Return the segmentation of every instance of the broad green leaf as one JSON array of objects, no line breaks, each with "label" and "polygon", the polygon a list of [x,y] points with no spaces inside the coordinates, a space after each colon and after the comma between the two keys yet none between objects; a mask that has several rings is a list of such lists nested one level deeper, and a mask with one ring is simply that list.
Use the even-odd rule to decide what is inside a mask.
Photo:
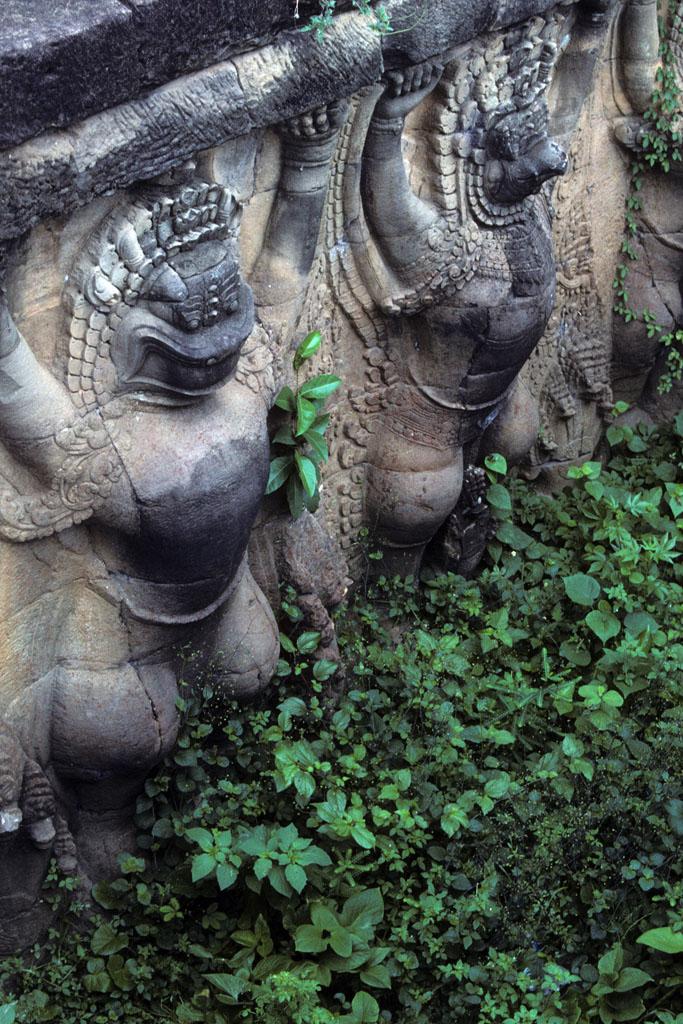
[{"label": "broad green leaf", "polygon": [[494,473],[501,475],[506,475],[508,467],[506,458],[501,453],[491,453],[485,457],[484,462],[487,469]]},{"label": "broad green leaf", "polygon": [[118,935],[107,922],[98,927],[93,934],[91,941],[91,947],[94,953],[98,955],[108,956],[118,952],[129,944],[126,936]]},{"label": "broad green leaf", "polygon": [[656,633],[659,627],[657,621],[647,612],[640,611],[627,614],[624,620],[624,624],[627,632],[634,636],[639,636],[644,633]]},{"label": "broad green leaf", "polygon": [[626,967],[620,971],[617,981],[614,985],[614,991],[619,992],[628,992],[640,987],[653,981],[653,977],[638,968]]},{"label": "broad green leaf", "polygon": [[341,386],[342,381],[339,377],[329,374],[323,374],[312,378],[304,383],[299,390],[299,394],[307,398],[315,400],[325,399]]},{"label": "broad green leaf", "polygon": [[216,878],[220,890],[224,890],[229,888],[236,882],[238,875],[238,871],[234,866],[226,864],[219,864],[216,869]]},{"label": "broad green leaf", "polygon": [[307,631],[299,635],[296,642],[297,650],[301,653],[313,653],[318,647],[320,642],[321,636],[320,632],[316,631]]},{"label": "broad green leaf", "polygon": [[391,977],[387,968],[381,964],[376,964],[378,965],[367,967],[360,972],[360,978],[363,983],[376,988],[391,989]]},{"label": "broad green leaf", "polygon": [[561,645],[559,651],[560,655],[572,664],[583,667],[589,665],[592,659],[590,653],[583,648],[581,648],[575,643],[571,641],[564,641]]},{"label": "broad green leaf", "polygon": [[207,853],[214,849],[215,841],[211,832],[203,828],[191,828],[185,831],[185,836],[199,845],[203,852]]},{"label": "broad green leaf", "polygon": [[566,735],[563,740],[562,747],[563,752],[567,757],[574,758],[579,758],[583,755],[585,748],[583,742],[577,737],[573,735]]},{"label": "broad green leaf", "polygon": [[326,463],[329,458],[329,450],[326,442],[322,436],[315,430],[307,430],[303,436],[310,446],[316,457]]},{"label": "broad green leaf", "polygon": [[296,349],[293,361],[294,369],[298,370],[305,361],[312,357],[322,344],[322,337],[319,331],[316,330],[308,334]]},{"label": "broad green leaf", "polygon": [[290,863],[285,868],[285,875],[286,879],[292,887],[297,893],[301,893],[307,884],[307,877],[303,868],[299,864]]},{"label": "broad green leaf", "polygon": [[214,857],[208,854],[202,854],[193,858],[192,865],[192,881],[196,882],[208,876],[214,870],[216,863]]},{"label": "broad green leaf", "polygon": [[497,532],[497,538],[515,550],[523,551],[533,542],[533,538],[512,523],[508,522],[503,522],[500,526]]},{"label": "broad green leaf", "polygon": [[469,822],[468,816],[464,810],[455,803],[448,803],[444,808],[440,821],[441,827],[446,834],[450,837],[454,835],[461,827],[465,827]]},{"label": "broad green leaf", "polygon": [[380,888],[373,888],[361,892],[350,897],[345,902],[341,919],[346,926],[351,927],[355,921],[361,917],[366,921],[374,925],[380,923],[384,916],[384,902]]},{"label": "broad green leaf", "polygon": [[270,471],[265,493],[270,494],[282,487],[288,479],[294,466],[294,458],[290,455],[277,457],[270,462]]},{"label": "broad green leaf", "polygon": [[507,773],[502,773],[495,778],[489,780],[485,785],[485,791],[487,795],[493,799],[499,799],[505,796],[508,792],[510,788],[510,779]]},{"label": "broad green leaf", "polygon": [[671,927],[662,927],[648,930],[640,935],[636,941],[651,948],[671,955],[676,954],[683,953],[683,932],[674,932]]},{"label": "broad green leaf", "polygon": [[204,978],[220,991],[229,995],[234,999],[238,999],[248,984],[247,980],[241,976],[224,973],[203,974]]},{"label": "broad green leaf", "polygon": [[311,846],[305,850],[300,855],[300,863],[306,865],[315,864],[321,866],[328,866],[332,864],[332,860],[325,851],[315,846]]},{"label": "broad green leaf", "polygon": [[351,955],[353,947],[353,941],[351,933],[342,927],[338,925],[332,931],[328,941],[331,948],[339,957],[346,958]]},{"label": "broad green leaf", "polygon": [[351,836],[358,845],[365,849],[370,849],[374,848],[376,842],[375,837],[367,828],[365,825],[359,824],[354,824],[351,830]]},{"label": "broad green leaf", "polygon": [[317,416],[311,428],[322,436],[328,428],[331,418],[329,414],[325,413]]},{"label": "broad green leaf", "polygon": [[598,969],[601,975],[610,976],[617,976],[623,965],[623,950],[621,944],[617,943],[614,947],[602,956],[598,962]]},{"label": "broad green leaf", "polygon": [[512,511],[512,504],[510,494],[506,487],[499,483],[492,483],[487,490],[487,498],[489,505],[501,511]]},{"label": "broad green leaf", "polygon": [[352,1010],[354,1022],[358,1022],[358,1024],[375,1024],[379,1019],[380,1007],[376,1000],[367,993],[361,991],[355,995],[352,1001]]},{"label": "broad green leaf", "polygon": [[110,992],[112,987],[112,982],[106,970],[102,970],[88,975],[83,979],[83,986],[88,992],[106,993]]},{"label": "broad green leaf", "polygon": [[305,492],[312,497],[315,495],[318,484],[318,479],[315,465],[310,458],[301,454],[299,451],[295,451],[295,457],[296,465],[299,477]]},{"label": "broad green leaf", "polygon": [[122,991],[132,991],[135,986],[135,979],[133,974],[131,968],[135,969],[135,961],[131,958],[125,961],[123,957],[119,954],[115,954],[108,959],[107,966],[107,970],[114,984]]},{"label": "broad green leaf", "polygon": [[293,518],[297,519],[303,514],[305,507],[304,501],[305,493],[297,473],[292,473],[287,481],[286,492],[288,505]]},{"label": "broad green leaf", "polygon": [[291,388],[285,385],[281,390],[275,399],[275,405],[284,410],[292,413],[296,411],[296,401],[295,396]]},{"label": "broad green leaf", "polygon": [[597,636],[604,643],[619,633],[621,629],[621,625],[619,621],[611,612],[602,610],[593,610],[587,615],[585,620],[589,627]]},{"label": "broad green leaf", "polygon": [[566,594],[570,599],[574,603],[585,606],[592,606],[597,599],[601,591],[600,584],[591,576],[581,573],[576,573],[563,579]]},{"label": "broad green leaf", "polygon": [[0,1007],[0,1024],[14,1024],[16,1017],[16,1009],[17,1003],[13,1002]]},{"label": "broad green leaf", "polygon": [[297,415],[296,419],[295,436],[299,437],[306,433],[315,421],[317,415],[317,411],[314,404],[299,393],[296,399],[296,409]]},{"label": "broad green leaf", "polygon": [[296,929],[295,936],[295,947],[298,952],[307,953],[312,953],[323,952],[327,947],[327,943],[322,937],[319,928],[313,925],[301,925]]},{"label": "broad green leaf", "polygon": [[297,441],[293,438],[291,427],[286,425],[280,428],[272,438],[272,444],[280,444],[288,446],[297,446]]},{"label": "broad green leaf", "polygon": [[324,682],[330,679],[339,669],[339,665],[331,660],[325,659],[320,659],[314,663],[313,670],[313,675],[316,680],[320,682]]}]

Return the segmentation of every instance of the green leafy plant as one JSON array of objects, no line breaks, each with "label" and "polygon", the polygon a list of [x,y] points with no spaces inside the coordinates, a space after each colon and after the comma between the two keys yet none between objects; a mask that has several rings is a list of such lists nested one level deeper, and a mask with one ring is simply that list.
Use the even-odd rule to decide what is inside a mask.
[{"label": "green leafy plant", "polygon": [[[667,350],[667,370],[660,378],[658,389],[660,393],[668,393],[676,381],[683,379],[683,330],[676,328],[672,330],[661,324],[649,309],[638,310],[630,304],[628,285],[630,265],[639,258],[632,244],[639,234],[639,226],[635,215],[643,211],[642,188],[646,172],[655,170],[668,175],[672,165],[681,161],[681,92],[678,82],[675,58],[664,22],[660,19],[661,56],[662,62],[657,72],[650,104],[644,115],[646,129],[639,137],[639,150],[631,164],[630,186],[626,200],[625,235],[620,249],[624,258],[617,266],[613,283],[616,299],[613,309],[627,322],[642,322],[649,338],[657,338]],[[671,25],[681,22],[674,0],[667,0]]]},{"label": "green leafy plant", "polygon": [[120,859],[121,877],[95,886],[86,915],[73,881],[50,876],[44,897],[64,912],[44,943],[0,965],[0,1003],[15,1005],[17,1024],[56,1020],[63,1024],[364,1024],[683,1024],[683,419],[668,429],[613,433],[606,460],[575,467],[573,486],[549,498],[508,475],[499,455],[486,460],[491,489],[497,487],[499,527],[481,576],[379,581],[340,614],[336,627],[349,685],[332,714],[324,706],[316,637],[304,625],[295,593],[284,594],[283,655],[273,687],[247,708],[219,701],[209,674],[199,695],[186,686],[178,706],[184,720],[177,748],[145,786],[137,805],[138,849]]},{"label": "green leafy plant", "polygon": [[[367,18],[371,29],[381,34],[389,34],[392,30],[391,22],[385,5],[381,3],[377,4],[372,0],[352,0],[354,8]],[[327,31],[332,25],[337,6],[337,0],[320,0],[320,13],[311,17],[306,25],[300,30],[306,32],[310,31],[314,32],[318,41],[323,42]],[[296,0],[294,17],[299,19],[299,0]]]},{"label": "green leafy plant", "polygon": [[[323,412],[327,399],[341,385],[341,379],[331,374],[323,374],[312,377],[299,386],[298,375],[302,365],[317,352],[323,342],[319,331],[314,331],[303,340],[296,350],[293,361],[293,367],[297,374],[297,385],[295,390],[287,386],[282,388],[275,400],[275,406],[290,414],[290,420],[278,429],[272,439],[275,454],[271,461],[266,495],[285,487],[288,505],[294,518],[298,518],[304,510],[315,511],[319,505],[320,495],[321,464],[328,461],[329,453],[325,437],[330,417]],[[276,454],[282,450],[286,454]]]}]

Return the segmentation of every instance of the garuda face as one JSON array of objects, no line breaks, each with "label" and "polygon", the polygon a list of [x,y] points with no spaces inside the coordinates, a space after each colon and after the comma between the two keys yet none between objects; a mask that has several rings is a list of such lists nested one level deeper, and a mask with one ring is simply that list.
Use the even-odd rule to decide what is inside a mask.
[{"label": "garuda face", "polygon": [[207,394],[227,381],[234,373],[242,345],[254,327],[254,306],[251,291],[240,275],[238,235],[241,208],[227,188],[195,178],[190,167],[190,177],[181,182],[160,180],[139,186],[131,199],[121,201],[91,237],[71,276],[72,319],[68,374],[69,387],[77,404],[93,407],[124,391],[190,398]]},{"label": "garuda face", "polygon": [[112,341],[111,354],[118,373],[120,387],[125,390],[153,390],[188,396],[204,394],[227,381],[234,372],[242,345],[254,326],[254,305],[250,289],[241,279],[236,254],[222,243],[209,241],[188,252],[172,256],[159,272],[151,278],[138,303],[122,320]]}]

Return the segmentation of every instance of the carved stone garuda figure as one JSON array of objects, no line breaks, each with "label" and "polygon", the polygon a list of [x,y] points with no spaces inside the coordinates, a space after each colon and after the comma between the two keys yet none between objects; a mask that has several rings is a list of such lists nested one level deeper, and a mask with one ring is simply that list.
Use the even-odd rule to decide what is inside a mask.
[{"label": "carved stone garuda figure", "polygon": [[[3,572],[22,576],[21,603],[11,605],[12,588],[3,588],[4,642],[16,655],[2,658],[0,758],[4,779],[0,792],[0,913],[22,932],[22,915],[33,913],[34,888],[58,832],[57,852],[90,880],[110,872],[119,851],[135,848],[130,829],[131,805],[145,775],[174,744],[177,726],[178,647],[189,644],[207,662],[212,660],[224,693],[238,698],[252,695],[270,679],[278,656],[278,636],[273,614],[251,575],[244,553],[268,475],[269,453],[266,418],[269,390],[246,387],[236,375],[241,353],[260,344],[251,291],[240,274],[238,236],[241,209],[228,188],[199,178],[192,163],[182,170],[139,186],[119,200],[89,236],[68,277],[65,294],[69,309],[68,351],[57,353],[53,367],[38,359],[2,303],[0,335],[0,529]],[[21,862],[27,858],[19,878],[11,866]]]},{"label": "carved stone garuda figure", "polygon": [[[567,14],[562,9],[476,41],[443,67],[431,62],[388,74],[374,109],[361,104],[348,142],[343,216],[329,261],[332,284],[351,327],[364,336],[369,371],[365,385],[351,395],[352,412],[342,430],[359,448],[355,453],[345,441],[338,451],[341,464],[365,465],[363,479],[352,469],[352,487],[363,489],[350,517],[369,526],[384,554],[379,571],[416,573],[426,547],[459,502],[466,467],[475,462],[485,431],[494,420],[509,417],[528,449],[535,439],[535,422],[529,427],[513,399],[514,380],[543,333],[553,305],[555,277],[546,182],[566,171],[566,155],[548,135],[547,93]],[[354,208],[353,175],[362,136],[361,206]],[[409,179],[406,166],[406,118],[411,114],[409,151],[423,171]],[[463,515],[452,520],[462,532]]]}]

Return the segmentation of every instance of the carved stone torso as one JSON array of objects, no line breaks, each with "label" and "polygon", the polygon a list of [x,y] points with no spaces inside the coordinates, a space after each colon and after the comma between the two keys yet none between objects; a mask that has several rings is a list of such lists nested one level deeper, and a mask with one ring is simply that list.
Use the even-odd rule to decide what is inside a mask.
[{"label": "carved stone torso", "polygon": [[[193,616],[220,598],[237,570],[246,549],[250,525],[259,507],[269,469],[264,399],[234,380],[212,395],[184,405],[153,404],[132,398],[126,400],[127,408],[119,451],[123,472],[110,498],[95,516],[104,529],[92,528],[96,547],[110,571],[116,573],[124,591],[141,612],[144,605],[144,581],[161,584],[169,599],[156,611],[161,615]],[[158,603],[153,588],[149,588],[149,615]]]}]

